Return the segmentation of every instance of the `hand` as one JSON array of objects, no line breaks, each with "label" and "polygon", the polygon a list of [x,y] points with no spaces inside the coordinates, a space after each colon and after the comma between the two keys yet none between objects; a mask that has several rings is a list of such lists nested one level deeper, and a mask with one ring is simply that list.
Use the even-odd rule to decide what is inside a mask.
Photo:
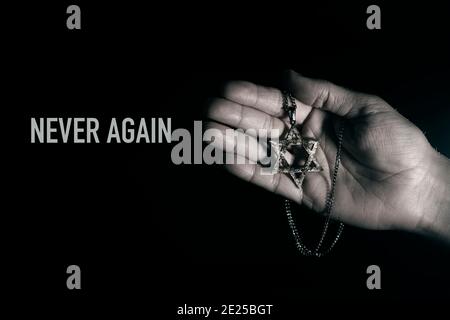
[{"label": "hand", "polygon": [[[319,173],[308,173],[300,190],[287,174],[261,175],[261,168],[256,164],[231,164],[226,166],[231,173],[246,180],[320,212],[324,209],[337,150],[336,132],[342,123],[345,127],[342,148],[341,163],[336,184],[335,201],[333,216],[346,223],[372,229],[432,230],[450,237],[449,217],[450,169],[449,161],[434,150],[420,130],[380,98],[348,90],[325,81],[306,78],[294,72],[288,74],[288,88],[297,101],[297,122],[301,127],[302,135],[319,140],[320,145],[316,158],[325,170]],[[280,90],[260,86],[247,82],[231,82],[224,87],[224,98],[213,99],[208,110],[208,116],[211,120],[210,127],[222,130],[229,128],[256,129],[278,129],[282,132],[289,128],[288,118],[282,108],[282,98]],[[442,211],[447,215],[442,218]]]}]

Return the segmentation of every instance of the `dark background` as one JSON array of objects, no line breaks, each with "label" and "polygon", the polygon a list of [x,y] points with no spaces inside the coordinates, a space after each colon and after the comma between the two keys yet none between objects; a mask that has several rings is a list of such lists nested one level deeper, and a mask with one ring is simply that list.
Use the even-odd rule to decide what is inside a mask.
[{"label": "dark background", "polygon": [[[4,262],[11,270],[7,277],[14,283],[13,297],[28,297],[33,307],[17,309],[21,311],[42,309],[60,316],[91,312],[99,314],[141,312],[151,316],[161,312],[160,318],[175,318],[176,306],[186,304],[208,305],[233,304],[275,304],[276,313],[301,315],[304,309],[317,308],[320,312],[337,310],[323,306],[338,306],[341,314],[352,315],[356,304],[383,311],[386,306],[408,306],[408,310],[446,304],[450,290],[450,250],[432,240],[394,231],[375,232],[348,227],[332,254],[319,260],[301,257],[295,248],[279,198],[228,175],[220,167],[199,165],[173,166],[170,157],[171,145],[129,145],[83,144],[33,145],[29,143],[30,117],[97,117],[104,128],[111,117],[171,117],[174,127],[192,128],[194,120],[201,120],[205,101],[216,94],[224,80],[242,79],[279,87],[283,69],[292,68],[308,76],[326,79],[357,90],[380,95],[425,132],[432,145],[450,157],[449,126],[450,116],[448,26],[449,12],[447,8],[430,2],[381,5],[382,29],[371,31],[366,28],[366,8],[371,2],[357,4],[252,3],[222,1],[209,4],[188,3],[159,5],[126,1],[56,1],[18,4],[7,10],[6,54],[7,82],[4,88],[8,99],[4,106],[14,111],[14,121],[4,120],[12,150],[6,158],[7,191],[3,194],[8,202],[5,249],[12,257]],[[82,31],[67,31],[65,10],[69,4],[79,4],[82,12]],[[66,267],[77,263],[82,269],[82,291],[66,290]],[[380,265],[382,274],[382,291],[369,291],[366,287],[366,267],[372,264]]]}]

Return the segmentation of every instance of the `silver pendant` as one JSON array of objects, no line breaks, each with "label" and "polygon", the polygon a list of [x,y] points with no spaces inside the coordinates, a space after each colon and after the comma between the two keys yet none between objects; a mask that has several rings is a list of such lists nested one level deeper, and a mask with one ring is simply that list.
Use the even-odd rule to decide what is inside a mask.
[{"label": "silver pendant", "polygon": [[[323,170],[322,166],[318,162],[315,156],[319,143],[317,140],[310,138],[306,138],[301,136],[296,127],[292,126],[285,138],[277,142],[271,142],[272,151],[275,158],[275,164],[274,171],[281,173],[289,174],[298,188],[301,188],[306,174],[309,173],[319,172]],[[303,165],[296,167],[294,165],[290,165],[286,159],[285,154],[288,150],[293,152],[294,156],[300,154],[302,151],[306,152],[306,157],[305,162]],[[298,159],[294,159],[294,163],[297,162]]]}]

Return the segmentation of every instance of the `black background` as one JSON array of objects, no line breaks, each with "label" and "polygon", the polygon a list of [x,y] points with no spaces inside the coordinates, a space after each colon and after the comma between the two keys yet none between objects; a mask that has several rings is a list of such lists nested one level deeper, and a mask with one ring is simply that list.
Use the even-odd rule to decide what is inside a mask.
[{"label": "black background", "polygon": [[[125,1],[58,1],[16,5],[7,11],[7,54],[6,108],[15,112],[14,121],[4,120],[12,147],[6,171],[8,185],[6,193],[7,240],[4,244],[11,258],[6,261],[15,290],[12,296],[34,302],[32,311],[37,308],[63,316],[91,312],[102,314],[130,313],[161,314],[160,318],[175,318],[177,306],[187,303],[200,305],[239,304],[275,304],[276,314],[301,314],[305,308],[353,315],[358,304],[378,311],[388,306],[408,305],[409,311],[422,306],[442,305],[448,300],[450,288],[449,249],[432,240],[394,231],[370,231],[347,227],[342,240],[331,255],[319,260],[301,257],[295,249],[279,198],[230,176],[219,167],[199,165],[172,165],[170,155],[172,145],[29,144],[30,117],[98,117],[101,127],[107,126],[111,117],[172,117],[173,126],[192,129],[193,121],[202,119],[205,101],[216,94],[224,80],[243,79],[274,86],[280,85],[282,71],[290,67],[310,77],[323,78],[357,90],[380,95],[425,132],[432,145],[450,157],[448,72],[449,10],[444,6],[431,3],[380,4],[383,29],[371,31],[366,28],[366,3],[359,4],[249,3],[222,1],[208,4],[171,2],[163,5]],[[66,287],[66,267],[72,264],[80,265],[82,272],[82,291],[69,291]],[[366,287],[366,267],[372,264],[380,265],[382,273],[382,291],[369,291]],[[66,30],[66,10],[68,4],[79,4],[82,12],[82,30]]]}]

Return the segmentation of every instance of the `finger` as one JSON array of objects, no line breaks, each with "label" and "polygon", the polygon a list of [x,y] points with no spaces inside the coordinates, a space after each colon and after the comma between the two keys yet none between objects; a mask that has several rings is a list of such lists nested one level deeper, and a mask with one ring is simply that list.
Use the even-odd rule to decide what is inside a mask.
[{"label": "finger", "polygon": [[[248,182],[252,183],[265,189],[280,195],[299,204],[302,204],[311,209],[317,212],[322,212],[325,208],[326,199],[330,186],[330,179],[325,172],[329,172],[328,165],[322,173],[311,173],[306,175],[303,181],[302,187],[298,189],[293,180],[289,175],[280,173],[271,174],[264,168],[254,163],[243,162],[236,164],[225,164],[227,170],[236,176]],[[238,155],[237,158],[242,157]]]},{"label": "finger", "polygon": [[[210,142],[210,146],[213,148],[224,151],[230,156],[230,154],[235,154],[240,157],[248,159],[247,163],[252,163],[256,164],[258,161],[265,163],[268,161],[267,156],[267,148],[258,141],[256,137],[248,135],[239,130],[235,130],[225,125],[214,122],[207,122],[206,129],[204,135],[206,142]],[[226,162],[236,163],[234,157],[230,162],[228,157]]]},{"label": "finger", "polygon": [[[228,83],[224,86],[223,93],[223,97],[238,104],[256,109],[275,117],[282,117],[286,115],[283,109],[282,100],[282,94],[278,89],[257,85],[253,83],[244,81],[233,81]],[[296,117],[297,122],[301,124],[306,119],[312,108],[296,100],[298,107],[296,112],[297,118]]]},{"label": "finger", "polygon": [[302,188],[297,188],[294,183],[291,177],[285,174],[278,173],[273,175],[268,175],[261,166],[254,164],[228,164],[224,166],[230,173],[248,182],[252,183],[269,191],[280,195],[290,200],[303,205],[317,212],[322,212],[325,208],[327,193],[330,183],[324,174],[308,175],[304,178]]},{"label": "finger", "polygon": [[229,100],[219,98],[212,100],[212,101],[208,109],[207,116],[213,120],[235,128],[240,128],[248,131],[248,134],[252,135],[254,130],[263,130],[267,132],[267,136],[274,137],[279,137],[285,129],[285,123],[281,120],[268,114],[250,107],[247,107]]},{"label": "finger", "polygon": [[[235,130],[225,125],[211,121],[206,124],[206,129],[204,133],[204,141],[210,143],[211,147],[224,151],[227,153],[235,153],[237,156],[247,158],[249,163],[259,163],[272,168],[276,159],[274,153],[268,154],[269,142],[268,136],[258,140],[255,136],[248,135],[241,130]],[[284,157],[289,164],[292,164],[294,160],[294,156],[289,151],[285,151]],[[231,162],[235,163],[235,159],[227,163]],[[271,139],[272,144],[276,142]]]},{"label": "finger", "polygon": [[363,94],[351,91],[327,81],[308,78],[301,75],[293,71],[289,71],[287,75],[287,86],[294,96],[303,103],[312,107],[328,111],[343,117],[350,118],[355,117],[365,112],[375,112],[387,108],[387,104],[383,103],[377,103],[380,99],[373,96]]},{"label": "finger", "polygon": [[225,167],[230,173],[246,181],[254,184],[300,204],[302,201],[302,190],[298,188],[293,187],[292,179],[284,174],[276,173],[278,174],[268,175],[261,166],[254,164],[227,164]]}]

